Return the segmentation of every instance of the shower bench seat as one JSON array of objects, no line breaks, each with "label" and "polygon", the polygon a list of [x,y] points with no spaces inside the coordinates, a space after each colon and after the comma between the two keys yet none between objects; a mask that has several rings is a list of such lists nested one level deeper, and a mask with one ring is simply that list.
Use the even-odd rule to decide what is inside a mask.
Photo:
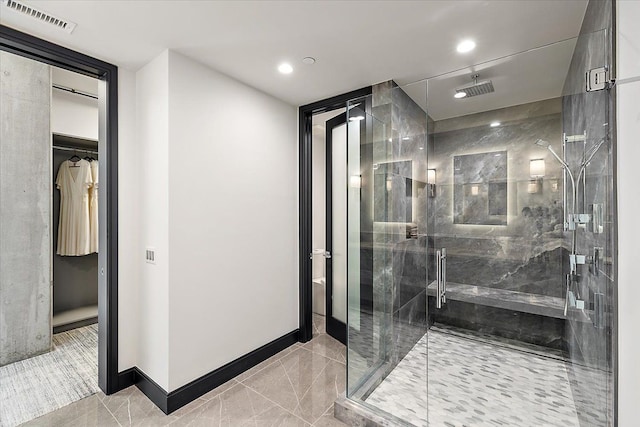
[{"label": "shower bench seat", "polygon": [[[452,301],[457,301],[486,306],[498,308],[560,319],[565,319],[564,310],[564,299],[556,297],[479,286],[449,282],[446,283],[446,299]],[[436,296],[436,282],[434,281],[428,287],[428,296]]]}]

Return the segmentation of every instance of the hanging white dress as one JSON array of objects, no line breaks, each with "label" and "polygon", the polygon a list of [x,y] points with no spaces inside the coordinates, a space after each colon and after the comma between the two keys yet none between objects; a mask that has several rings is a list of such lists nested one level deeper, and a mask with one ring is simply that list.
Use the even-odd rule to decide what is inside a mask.
[{"label": "hanging white dress", "polygon": [[92,185],[91,167],[88,161],[82,159],[75,163],[67,160],[62,163],[59,169],[56,181],[56,185],[60,192],[60,214],[58,230],[57,255],[65,256],[82,256],[90,253],[89,189]]},{"label": "hanging white dress", "polygon": [[98,189],[99,185],[98,176],[98,161],[96,160],[90,162],[92,181],[92,186],[90,190],[89,210],[90,220],[90,253],[98,253],[98,235],[99,231],[98,226]]}]

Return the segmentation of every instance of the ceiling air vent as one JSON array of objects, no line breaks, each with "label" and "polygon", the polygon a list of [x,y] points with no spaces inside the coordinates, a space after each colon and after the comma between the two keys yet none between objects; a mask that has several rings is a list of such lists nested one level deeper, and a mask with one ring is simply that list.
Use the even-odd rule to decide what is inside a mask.
[{"label": "ceiling air vent", "polygon": [[2,0],[2,3],[8,8],[42,22],[47,23],[67,32],[67,33],[71,34],[77,25],[72,22],[58,18],[50,14],[21,2],[14,0]]}]

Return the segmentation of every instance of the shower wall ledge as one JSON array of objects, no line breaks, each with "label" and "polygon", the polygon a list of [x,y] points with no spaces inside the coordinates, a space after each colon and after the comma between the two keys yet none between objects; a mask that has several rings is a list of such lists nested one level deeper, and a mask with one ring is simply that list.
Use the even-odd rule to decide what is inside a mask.
[{"label": "shower wall ledge", "polygon": [[[447,299],[452,300],[487,306],[528,313],[543,316],[561,319],[565,319],[564,310],[564,299],[550,296],[540,295],[473,285],[447,282]],[[434,281],[428,287],[428,296],[436,296],[436,282]]]}]

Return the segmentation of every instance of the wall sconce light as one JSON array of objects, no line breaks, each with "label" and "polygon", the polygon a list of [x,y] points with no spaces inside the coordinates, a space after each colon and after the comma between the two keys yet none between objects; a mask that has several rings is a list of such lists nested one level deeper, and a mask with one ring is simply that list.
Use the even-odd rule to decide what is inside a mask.
[{"label": "wall sconce light", "polygon": [[361,188],[362,183],[362,179],[360,175],[354,175],[350,176],[349,184],[351,188]]},{"label": "wall sconce light", "polygon": [[534,159],[530,161],[530,176],[532,179],[528,185],[528,193],[532,194],[537,193],[542,191],[542,179],[545,174],[545,163],[544,159]]},{"label": "wall sconce light", "polygon": [[436,169],[428,169],[427,177],[428,189],[428,196],[431,198],[435,197],[436,193]]},{"label": "wall sconce light", "polygon": [[472,185],[470,189],[471,191],[470,190],[471,195],[476,196],[479,194],[479,186],[477,185]]},{"label": "wall sconce light", "polygon": [[544,177],[545,173],[545,163],[544,159],[535,159],[530,161],[530,174],[531,178],[538,179],[540,179]]}]

